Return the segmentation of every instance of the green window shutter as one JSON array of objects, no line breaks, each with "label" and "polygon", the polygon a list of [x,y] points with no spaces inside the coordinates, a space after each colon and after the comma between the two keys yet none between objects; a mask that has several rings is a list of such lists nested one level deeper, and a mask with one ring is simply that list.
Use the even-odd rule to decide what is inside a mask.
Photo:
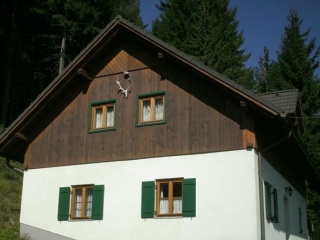
[{"label": "green window shutter", "polygon": [[95,220],[102,220],[103,218],[103,214],[104,196],[104,185],[94,185],[93,188],[93,194],[92,213],[92,219]]},{"label": "green window shutter", "polygon": [[265,190],[265,202],[266,214],[266,218],[270,220],[271,218],[272,220],[272,211],[270,195],[271,193],[270,194],[271,185],[267,182],[265,180],[264,184]]},{"label": "green window shutter", "polygon": [[196,215],[196,179],[192,178],[194,179],[184,179],[183,182],[183,197],[182,208],[183,216],[186,217],[195,217]]},{"label": "green window shutter", "polygon": [[69,214],[70,196],[70,187],[61,187],[59,190],[59,194],[58,211],[58,221],[68,221],[69,219]]},{"label": "green window shutter", "polygon": [[274,208],[274,220],[277,224],[279,222],[278,211],[278,206],[277,193],[277,189],[274,188],[273,192]]},{"label": "green window shutter", "polygon": [[150,181],[146,182],[142,182],[142,191],[141,214],[141,218],[153,218],[154,216],[154,208],[155,182],[153,181]]}]

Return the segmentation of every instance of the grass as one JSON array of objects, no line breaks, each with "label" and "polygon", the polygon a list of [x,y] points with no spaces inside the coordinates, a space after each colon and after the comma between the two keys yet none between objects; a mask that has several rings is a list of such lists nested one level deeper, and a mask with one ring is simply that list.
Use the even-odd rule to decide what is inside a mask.
[{"label": "grass", "polygon": [[[22,174],[8,167],[6,163],[6,159],[0,157],[0,240],[30,239],[28,237],[24,237],[20,238],[19,229],[20,208],[21,204],[21,200],[22,182],[23,178]],[[11,162],[9,163],[18,168],[22,167],[20,163]]]}]

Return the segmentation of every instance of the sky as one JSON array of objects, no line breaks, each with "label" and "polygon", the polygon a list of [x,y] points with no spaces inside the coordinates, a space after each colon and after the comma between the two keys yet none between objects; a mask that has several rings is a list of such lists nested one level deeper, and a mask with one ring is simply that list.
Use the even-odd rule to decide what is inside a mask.
[{"label": "sky", "polygon": [[[287,18],[292,7],[297,10],[299,18],[303,21],[300,30],[303,32],[311,28],[309,35],[310,38],[316,38],[316,46],[320,46],[320,0],[230,0],[230,7],[237,7],[237,15],[236,17],[239,22],[238,30],[243,32],[244,41],[245,41],[243,46],[246,50],[246,53],[251,53],[251,56],[247,63],[246,62],[247,67],[254,67],[258,66],[259,56],[263,56],[263,48],[266,47],[270,50],[270,59],[276,60],[277,54],[281,43],[281,39],[284,33],[284,29],[288,22]],[[159,12],[155,5],[159,3],[160,0],[140,0],[140,10],[144,24],[149,24],[148,29],[149,31],[152,27],[152,21],[159,16]],[[320,75],[320,69],[318,69],[317,74]]]}]

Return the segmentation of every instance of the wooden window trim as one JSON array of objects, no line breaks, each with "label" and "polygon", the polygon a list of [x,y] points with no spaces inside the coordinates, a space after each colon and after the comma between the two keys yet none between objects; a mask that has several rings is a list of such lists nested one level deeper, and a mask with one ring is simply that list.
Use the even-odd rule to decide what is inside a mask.
[{"label": "wooden window trim", "polygon": [[[116,114],[117,104],[116,99],[112,99],[112,100],[97,102],[90,103],[89,109],[89,113],[88,120],[89,118],[88,128],[88,132],[91,133],[115,130],[116,126]],[[113,107],[113,126],[107,126],[107,111],[108,107]],[[96,120],[96,112],[100,107],[102,110],[102,126],[97,128],[96,126],[95,128]]]},{"label": "wooden window trim", "polygon": [[[165,124],[166,123],[167,115],[167,94],[164,90],[163,92],[157,92],[153,93],[143,94],[137,96],[137,112],[136,125],[139,126],[147,126],[152,125]],[[155,103],[156,99],[162,99],[163,105],[163,118],[158,120],[155,119]],[[145,102],[146,101],[150,101],[150,120],[148,121],[144,121],[142,120],[143,106],[143,102]]]},{"label": "wooden window trim", "polygon": [[[179,178],[175,179],[166,179],[156,180],[156,213],[155,215],[159,217],[172,216],[182,216],[183,214],[182,207],[181,209],[181,213],[173,213],[173,183],[177,182],[182,184],[181,185],[182,190],[183,192],[183,180],[182,178]],[[168,213],[164,214],[160,214],[160,194],[161,196],[160,189],[161,191],[160,184],[162,183],[168,183],[168,205],[169,203]],[[183,194],[181,191],[181,197],[183,202]]]},{"label": "wooden window trim", "polygon": [[[86,216],[86,197],[87,189],[91,189],[93,196],[93,185],[81,185],[79,186],[72,186],[71,193],[72,197],[71,198],[71,206],[70,219],[91,219],[92,217],[92,213],[91,216]],[[76,205],[75,200],[76,202],[76,196],[75,192],[77,189],[81,189],[82,196],[81,209],[81,215],[80,217],[76,217],[75,214],[75,209]],[[93,204],[93,203],[94,202],[90,203]]]}]

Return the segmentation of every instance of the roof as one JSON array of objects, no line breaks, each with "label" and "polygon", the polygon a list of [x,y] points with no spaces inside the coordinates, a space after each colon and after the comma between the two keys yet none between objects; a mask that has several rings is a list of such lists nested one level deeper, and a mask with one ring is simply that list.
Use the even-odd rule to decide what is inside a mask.
[{"label": "roof", "polygon": [[287,90],[283,91],[269,92],[260,94],[256,94],[266,100],[275,106],[285,111],[285,113],[291,114],[295,114],[298,102],[298,89],[293,89],[295,90]]}]

